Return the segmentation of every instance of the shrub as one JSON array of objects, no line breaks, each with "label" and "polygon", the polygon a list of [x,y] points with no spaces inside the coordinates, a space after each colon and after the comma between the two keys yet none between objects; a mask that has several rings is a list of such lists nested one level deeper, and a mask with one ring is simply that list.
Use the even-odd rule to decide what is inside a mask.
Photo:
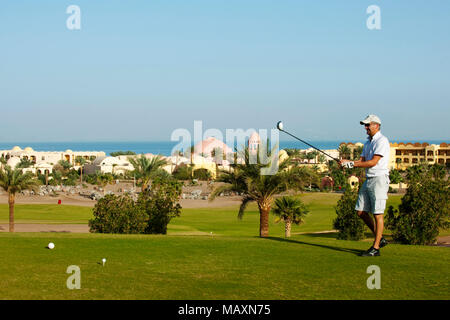
[{"label": "shrub", "polygon": [[388,192],[391,193],[397,193],[398,192],[397,189],[393,189],[393,188],[389,186],[389,188]]},{"label": "shrub", "polygon": [[422,165],[409,168],[407,177],[408,183],[408,187],[406,193],[402,198],[398,210],[390,206],[386,218],[386,227],[391,230],[394,240],[404,244],[431,244],[435,242],[440,228],[445,229],[450,228],[450,194],[448,178],[443,166],[435,165],[431,166],[425,165]]},{"label": "shrub", "polygon": [[181,212],[181,207],[178,202],[181,196],[182,190],[182,184],[175,180],[167,179],[163,179],[155,179],[152,184],[152,188],[145,193],[141,193],[138,200],[139,206],[144,207],[148,217],[148,223],[144,233],[159,234],[167,234],[167,226],[172,218],[180,216]]},{"label": "shrub", "polygon": [[112,157],[114,157],[122,155],[136,155],[136,153],[132,151],[117,151],[115,152],[111,152],[110,155]]},{"label": "shrub", "polygon": [[119,196],[111,195],[107,195],[98,201],[93,210],[94,219],[89,220],[90,233],[123,233],[128,234],[139,233],[143,233],[147,225],[148,215],[145,210],[145,209],[135,203],[133,199],[128,195]]},{"label": "shrub", "polygon": [[172,176],[178,180],[188,180],[192,179],[192,167],[185,165],[180,165],[180,166],[176,168],[172,174],[174,175]]},{"label": "shrub", "polygon": [[338,235],[338,239],[347,240],[360,240],[364,238],[365,225],[363,221],[357,216],[355,209],[355,205],[357,200],[358,194],[357,188],[353,189],[348,185],[347,185],[343,194],[337,204],[336,208],[335,208],[337,216],[333,223],[333,227],[339,231]]},{"label": "shrub", "polygon": [[166,234],[168,225],[172,218],[180,216],[181,211],[181,207],[178,202],[181,195],[182,186],[178,181],[171,179],[157,178],[153,181],[151,189],[140,194],[137,201],[127,194],[122,196],[108,195],[99,200],[94,209],[94,219],[89,220],[90,232],[105,233],[154,233]]},{"label": "shrub", "polygon": [[201,168],[202,169],[198,169],[193,172],[193,178],[202,181],[206,181],[211,180],[212,176],[211,174],[207,169]]}]

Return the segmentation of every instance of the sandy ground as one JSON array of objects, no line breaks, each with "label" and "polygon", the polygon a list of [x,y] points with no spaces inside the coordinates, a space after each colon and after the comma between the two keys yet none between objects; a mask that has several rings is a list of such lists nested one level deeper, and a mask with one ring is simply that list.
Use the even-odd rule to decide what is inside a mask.
[{"label": "sandy ground", "polygon": [[[96,201],[83,197],[74,195],[74,196],[63,195],[53,196],[30,196],[16,195],[16,204],[58,204],[58,200],[61,200],[63,205],[70,205],[81,206],[94,207]],[[0,197],[0,204],[8,204],[8,197],[3,194]]]},{"label": "sandy ground", "polygon": [[[66,195],[50,196],[30,196],[16,195],[16,204],[57,204],[60,199],[63,205],[68,205],[81,206],[94,207],[96,201],[83,197],[75,195],[71,196]],[[180,203],[183,208],[212,208],[234,206],[239,206],[241,197],[237,196],[229,196],[227,197],[217,197],[214,201],[210,202],[207,200],[181,199]],[[8,199],[6,195],[0,195],[0,204],[8,204]]]},{"label": "sandy ground", "polygon": [[[60,199],[63,205],[69,205],[93,207],[97,201],[75,194],[71,194],[61,192],[57,195],[48,195],[44,196],[34,195],[26,195],[16,194],[16,204],[57,204]],[[223,207],[239,205],[241,197],[231,196],[225,197],[217,197],[212,203],[207,200],[182,199],[180,203],[183,208],[195,208],[218,207]],[[190,194],[191,192],[200,190],[202,195],[208,195],[214,188],[222,183],[215,183],[211,185],[205,182],[201,182],[195,186],[186,184],[183,187],[183,193]],[[106,186],[105,192],[111,191],[117,194],[120,194],[122,190],[129,190],[133,187],[133,183],[119,183]],[[0,204],[8,204],[8,199],[7,194],[0,189]],[[89,194],[91,191],[102,192],[97,190],[97,186],[88,185],[88,187],[80,190]]]},{"label": "sandy ground", "polygon": [[[47,232],[70,233],[89,233],[89,229],[88,225],[80,224],[29,224],[15,223],[15,232]],[[9,232],[9,224],[0,224],[0,232]]]},{"label": "sandy ground", "polygon": [[[29,196],[17,195],[16,200],[16,204],[57,204],[60,199],[63,205],[68,205],[94,207],[96,201],[83,197],[75,195],[71,196],[65,195],[58,195],[57,197],[49,196]],[[89,228],[87,224],[43,224],[15,223],[15,232],[54,232],[89,233]],[[228,197],[218,197],[212,202],[205,200],[181,199],[180,203],[183,208],[215,208],[237,206],[241,203],[239,196],[230,196]],[[0,226],[0,232],[8,232],[10,226],[6,223],[2,223]],[[0,204],[7,204],[9,199],[4,194],[0,196]]]}]

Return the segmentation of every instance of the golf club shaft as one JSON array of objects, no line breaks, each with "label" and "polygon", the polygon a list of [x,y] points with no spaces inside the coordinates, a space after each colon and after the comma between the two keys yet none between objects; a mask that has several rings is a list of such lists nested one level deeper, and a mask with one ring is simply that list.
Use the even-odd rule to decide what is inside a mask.
[{"label": "golf club shaft", "polygon": [[308,143],[297,137],[284,130],[279,130],[282,131],[296,139],[302,142],[316,150],[322,153],[336,161],[339,162],[340,160],[333,157],[321,150]]}]

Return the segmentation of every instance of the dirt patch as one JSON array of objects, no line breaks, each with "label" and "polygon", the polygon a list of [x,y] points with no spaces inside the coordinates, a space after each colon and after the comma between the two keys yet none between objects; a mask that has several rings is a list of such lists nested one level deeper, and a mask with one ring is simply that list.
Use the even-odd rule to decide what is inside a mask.
[{"label": "dirt patch", "polygon": [[450,247],[450,236],[440,236],[442,237],[438,237],[437,242],[437,244],[435,245],[439,246]]},{"label": "dirt patch", "polygon": [[[69,194],[61,192],[57,195],[30,195],[16,194],[16,204],[57,204],[60,199],[63,205],[68,205],[94,207],[97,201],[77,194]],[[192,199],[188,198],[180,200],[180,203],[183,208],[214,208],[221,207],[238,206],[241,200],[241,196],[225,196],[221,197],[218,197],[212,202],[202,199]],[[208,196],[212,189],[222,183],[218,183],[210,184],[206,182],[199,182],[199,184],[194,186],[186,183],[182,191],[187,195],[194,191],[198,191],[203,196]],[[105,192],[113,192],[117,194],[122,194],[123,191],[132,189],[133,185],[129,183],[120,183],[118,184],[109,185],[105,188]],[[8,198],[6,194],[0,190],[0,204],[8,204]],[[98,191],[98,188],[94,186],[90,186],[87,188],[80,189],[84,192]]]},{"label": "dirt patch", "polygon": [[[61,200],[61,204],[68,205],[81,206],[94,207],[96,201],[83,197],[75,195],[71,196],[66,195],[50,196],[40,196],[34,195],[30,196],[26,196],[18,194],[16,197],[16,204],[58,204],[58,200]],[[0,204],[8,204],[8,197],[5,195],[0,195]]]},{"label": "dirt patch", "polygon": [[[89,229],[88,225],[80,224],[28,224],[16,223],[14,227],[16,232],[33,232],[66,233],[89,233]],[[0,224],[0,232],[9,232],[9,224]]]}]

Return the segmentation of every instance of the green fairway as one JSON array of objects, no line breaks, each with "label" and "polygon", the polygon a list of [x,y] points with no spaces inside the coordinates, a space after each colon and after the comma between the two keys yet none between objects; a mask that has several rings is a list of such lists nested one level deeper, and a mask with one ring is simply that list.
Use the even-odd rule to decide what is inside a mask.
[{"label": "green fairway", "polygon": [[[73,223],[78,224],[87,224],[88,220],[92,218],[92,208],[88,207],[64,205],[42,204],[15,204],[15,223],[44,223],[65,224],[69,224]],[[0,223],[7,223],[8,221],[9,213],[8,204],[0,204]]]},{"label": "green fairway", "polygon": [[[255,204],[250,204],[242,220],[237,219],[238,207],[193,209],[183,209],[181,217],[174,219],[169,226],[169,233],[187,233],[198,234],[211,232],[226,235],[257,235],[259,231],[259,213]],[[65,224],[87,224],[92,217],[92,208],[78,206],[31,204],[17,204],[15,208],[15,223],[42,223]],[[332,193],[305,193],[299,196],[309,206],[310,212],[301,226],[293,226],[292,232],[310,232],[332,230],[332,221],[335,217],[334,207],[341,195]],[[0,223],[8,223],[8,204],[0,204]],[[391,196],[387,203],[397,206],[400,202],[400,196]],[[284,230],[284,224],[274,224],[272,216],[271,223],[271,230]]]},{"label": "green fairway", "polygon": [[[241,221],[237,219],[237,207],[194,209],[183,209],[182,215],[169,224],[168,235],[120,235],[53,233],[0,233],[0,288],[0,299],[450,299],[450,248],[391,244],[382,250],[382,257],[363,258],[356,255],[370,246],[370,241],[337,241],[334,234],[316,234],[312,232],[331,230],[335,215],[334,207],[341,194],[305,193],[300,196],[311,210],[303,225],[293,227],[291,239],[284,239],[284,224],[274,224],[274,216],[270,217],[270,238],[259,239],[259,214],[255,205],[251,205]],[[86,223],[92,216],[92,208],[54,205],[16,205],[16,219],[17,223]],[[67,268],[70,264],[81,267],[81,290],[70,290],[66,288]],[[366,271],[369,265],[378,265],[381,271],[381,290],[369,290],[365,284],[369,275]],[[0,221],[7,223],[8,211],[7,205],[0,205]],[[397,206],[400,202],[400,196],[391,196],[388,203]],[[45,249],[49,242],[55,242],[55,250]],[[108,259],[104,268],[101,263],[102,258]]]}]

